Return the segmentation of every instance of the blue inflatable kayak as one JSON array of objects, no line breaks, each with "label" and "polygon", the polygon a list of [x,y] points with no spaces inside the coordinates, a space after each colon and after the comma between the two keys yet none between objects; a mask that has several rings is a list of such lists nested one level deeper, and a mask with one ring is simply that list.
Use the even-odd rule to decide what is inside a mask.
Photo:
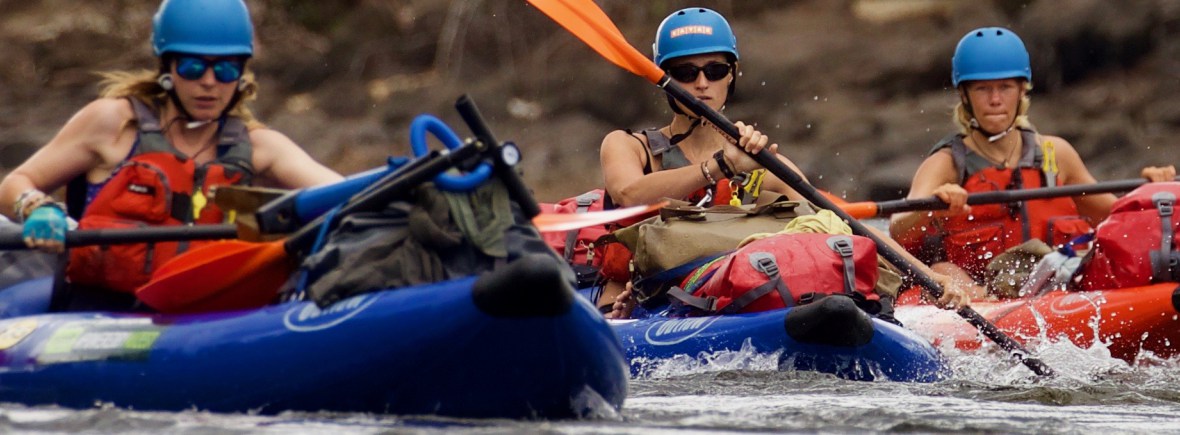
[{"label": "blue inflatable kayak", "polygon": [[951,372],[946,360],[928,341],[900,326],[871,317],[859,309],[849,297],[830,296],[806,305],[757,313],[690,317],[672,317],[667,310],[649,312],[637,307],[632,319],[609,321],[622,342],[633,375],[644,376],[663,361],[684,357],[706,360],[719,353],[753,350],[759,354],[776,355],[780,370],[797,370],[829,373],[845,379],[871,381],[932,382],[947,379]]},{"label": "blue inflatable kayak", "polygon": [[628,373],[619,341],[602,317],[561,279],[554,262],[528,262],[523,259],[493,273],[459,280],[359,295],[319,310],[312,302],[290,302],[254,310],[193,315],[134,314],[101,312],[36,314],[48,307],[50,279],[31,281],[0,291],[0,352],[0,401],[85,408],[104,403],[142,410],[202,410],[225,412],[335,411],[510,418],[564,418],[618,411],[626,395]]}]

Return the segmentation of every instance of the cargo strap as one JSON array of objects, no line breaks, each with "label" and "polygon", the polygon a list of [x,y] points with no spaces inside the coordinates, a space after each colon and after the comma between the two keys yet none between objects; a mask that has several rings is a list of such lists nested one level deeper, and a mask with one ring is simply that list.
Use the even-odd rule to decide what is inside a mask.
[{"label": "cargo strap", "polygon": [[850,295],[856,293],[855,284],[855,265],[853,257],[854,253],[851,237],[846,236],[834,236],[827,239],[827,245],[841,257],[843,265],[844,285],[844,293]]},{"label": "cargo strap", "polygon": [[1160,218],[1161,228],[1161,238],[1159,250],[1150,253],[1150,258],[1152,270],[1152,282],[1171,281],[1180,280],[1180,266],[1180,253],[1173,250],[1173,239],[1174,235],[1172,218],[1176,200],[1175,195],[1170,192],[1157,192],[1151,198]]},{"label": "cargo strap", "polygon": [[767,282],[750,290],[739,297],[733,299],[730,304],[719,310],[717,306],[717,298],[713,296],[705,297],[694,296],[677,287],[673,287],[668,291],[668,295],[684,304],[710,313],[731,314],[735,313],[772,291],[777,291],[787,308],[795,305],[794,298],[786,284],[782,279],[775,258],[772,254],[764,252],[754,252],[749,255],[749,261],[754,268],[769,277]]}]

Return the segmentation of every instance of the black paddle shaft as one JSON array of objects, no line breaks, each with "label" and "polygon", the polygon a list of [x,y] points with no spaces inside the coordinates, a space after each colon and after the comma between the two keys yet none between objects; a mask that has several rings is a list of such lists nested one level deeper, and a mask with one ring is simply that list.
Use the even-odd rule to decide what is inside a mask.
[{"label": "black paddle shaft", "polygon": [[[1057,197],[1090,195],[1097,194],[1124,192],[1132,190],[1147,183],[1146,179],[1139,178],[1095,183],[1091,184],[1079,184],[1018,190],[1004,190],[968,194],[967,205],[1004,203]],[[877,216],[887,216],[895,213],[924,210],[940,210],[948,208],[948,204],[936,197],[882,201],[877,203]]]},{"label": "black paddle shaft", "polygon": [[[231,224],[215,224],[213,225],[186,225],[131,228],[95,229],[67,231],[65,239],[65,246],[70,247],[94,245],[146,243],[172,241],[235,239],[238,237],[236,226]],[[0,232],[0,249],[9,250],[28,248],[23,241],[22,231],[18,230]]]},{"label": "black paddle shaft", "polygon": [[[797,173],[764,148],[761,152],[751,155],[757,162],[779,178],[809,201],[820,207],[831,211],[848,223],[855,233],[870,238],[875,242],[878,253],[913,279],[936,300],[944,294],[940,285],[893,249],[882,239],[821,194]],[[1000,331],[996,326],[970,307],[962,307],[956,312],[977,328],[986,336],[1020,361],[1038,375],[1053,375],[1053,370],[1032,355],[1020,344]],[[696,114],[705,118],[723,133],[735,141],[741,136],[735,125],[719,113],[701,102],[665,76],[658,85],[674,98],[683,104]]]}]

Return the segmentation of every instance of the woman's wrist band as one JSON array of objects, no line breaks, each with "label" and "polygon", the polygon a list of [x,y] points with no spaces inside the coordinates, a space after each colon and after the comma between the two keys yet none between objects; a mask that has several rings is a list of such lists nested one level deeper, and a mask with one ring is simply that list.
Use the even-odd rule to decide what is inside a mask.
[{"label": "woman's wrist band", "polygon": [[704,177],[706,182],[711,186],[717,184],[717,182],[711,174],[707,166],[708,160],[701,162],[701,171]]},{"label": "woman's wrist band", "polygon": [[14,203],[13,208],[13,213],[18,222],[23,222],[29,212],[46,201],[47,195],[35,188],[31,188],[22,192]]},{"label": "woman's wrist band", "polygon": [[725,178],[730,179],[734,179],[735,173],[732,167],[728,165],[725,159],[723,150],[720,150],[713,154],[713,158],[717,163],[721,172]]}]

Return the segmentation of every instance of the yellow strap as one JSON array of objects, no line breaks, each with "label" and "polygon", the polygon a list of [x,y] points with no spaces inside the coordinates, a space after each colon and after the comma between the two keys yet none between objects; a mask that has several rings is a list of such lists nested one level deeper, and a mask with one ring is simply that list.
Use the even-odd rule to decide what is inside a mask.
[{"label": "yellow strap", "polygon": [[758,198],[762,184],[765,178],[767,171],[766,169],[757,169],[751,173],[749,177],[744,184],[743,188],[747,193],[751,195],[751,198]]},{"label": "yellow strap", "polygon": [[1042,143],[1043,159],[1043,167],[1042,165],[1043,172],[1054,177],[1055,178],[1058,172],[1057,164],[1054,145],[1052,141],[1047,140]]},{"label": "yellow strap", "polygon": [[199,219],[201,211],[208,203],[208,199],[203,193],[202,189],[197,189],[197,190],[192,197],[193,215],[194,220]]}]

